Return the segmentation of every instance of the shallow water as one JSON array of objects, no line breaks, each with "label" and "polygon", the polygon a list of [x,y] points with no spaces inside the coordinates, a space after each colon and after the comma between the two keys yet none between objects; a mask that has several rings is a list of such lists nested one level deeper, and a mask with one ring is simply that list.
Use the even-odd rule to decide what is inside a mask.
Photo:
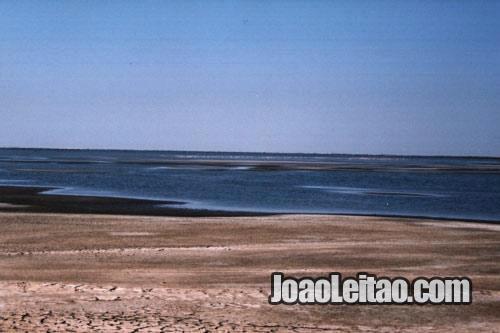
[{"label": "shallow water", "polygon": [[500,221],[500,159],[486,158],[414,157],[388,156],[320,155],[195,152],[179,152],[17,149],[0,149],[0,185],[60,187],[47,194],[77,194],[175,200],[188,202],[183,208],[267,212],[376,214],[382,215],[435,217]]}]

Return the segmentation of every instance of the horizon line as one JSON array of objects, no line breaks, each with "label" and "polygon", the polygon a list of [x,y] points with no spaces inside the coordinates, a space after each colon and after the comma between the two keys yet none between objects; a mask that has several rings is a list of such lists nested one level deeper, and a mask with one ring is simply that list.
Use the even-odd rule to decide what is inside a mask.
[{"label": "horizon line", "polygon": [[316,155],[359,156],[386,157],[407,157],[430,158],[437,158],[441,157],[446,158],[468,158],[491,159],[500,159],[500,155],[495,156],[493,155],[448,155],[432,154],[428,155],[414,154],[405,154],[369,153],[338,153],[328,152],[330,153],[322,152],[284,152],[268,151],[264,152],[252,151],[210,150],[197,150],[161,149],[144,149],[122,148],[65,148],[43,147],[30,147],[8,146],[0,146],[0,149],[13,149],[26,150],[30,149],[47,150],[87,151],[91,150],[98,151],[123,151],[146,152],[192,152],[199,153],[203,152],[208,153],[230,153],[263,154],[272,154],[285,155],[289,154],[302,155]]}]

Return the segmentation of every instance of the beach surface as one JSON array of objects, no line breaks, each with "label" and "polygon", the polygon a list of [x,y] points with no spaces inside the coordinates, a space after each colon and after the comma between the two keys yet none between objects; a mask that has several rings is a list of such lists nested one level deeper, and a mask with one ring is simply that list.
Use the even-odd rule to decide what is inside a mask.
[{"label": "beach surface", "polygon": [[[129,332],[213,332],[360,332],[489,332],[500,331],[500,225],[495,224],[396,218],[304,215],[284,215],[249,217],[157,217],[11,212],[1,212],[0,217],[0,331],[55,332],[63,331],[84,332],[124,331]],[[392,277],[401,276],[411,279],[421,276],[469,276],[473,283],[473,303],[469,305],[315,305],[302,306],[269,305],[270,276],[275,270],[296,276],[324,276],[334,271],[350,276],[365,272]],[[12,209],[14,204],[10,203],[3,208]]]}]

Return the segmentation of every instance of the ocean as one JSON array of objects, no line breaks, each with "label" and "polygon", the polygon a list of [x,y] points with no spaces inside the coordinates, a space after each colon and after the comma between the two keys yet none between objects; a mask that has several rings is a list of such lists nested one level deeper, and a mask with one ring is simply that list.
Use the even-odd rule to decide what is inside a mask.
[{"label": "ocean", "polygon": [[272,213],[343,214],[422,217],[470,220],[500,221],[500,158],[381,156],[359,155],[316,154],[226,153],[214,152],[92,150],[0,149],[0,186],[51,187],[42,195],[81,195],[175,201],[182,202],[177,208],[245,212]]}]

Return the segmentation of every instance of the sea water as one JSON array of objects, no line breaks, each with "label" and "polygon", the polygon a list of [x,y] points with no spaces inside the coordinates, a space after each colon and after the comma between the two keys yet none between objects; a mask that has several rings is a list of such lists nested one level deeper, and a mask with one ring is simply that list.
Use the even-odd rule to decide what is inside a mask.
[{"label": "sea water", "polygon": [[109,196],[184,201],[183,209],[196,209],[283,213],[318,213],[432,217],[500,221],[500,158],[378,156],[358,155],[234,153],[173,151],[68,150],[30,149],[0,149],[0,185],[29,186],[45,186],[57,188],[45,194]]}]

